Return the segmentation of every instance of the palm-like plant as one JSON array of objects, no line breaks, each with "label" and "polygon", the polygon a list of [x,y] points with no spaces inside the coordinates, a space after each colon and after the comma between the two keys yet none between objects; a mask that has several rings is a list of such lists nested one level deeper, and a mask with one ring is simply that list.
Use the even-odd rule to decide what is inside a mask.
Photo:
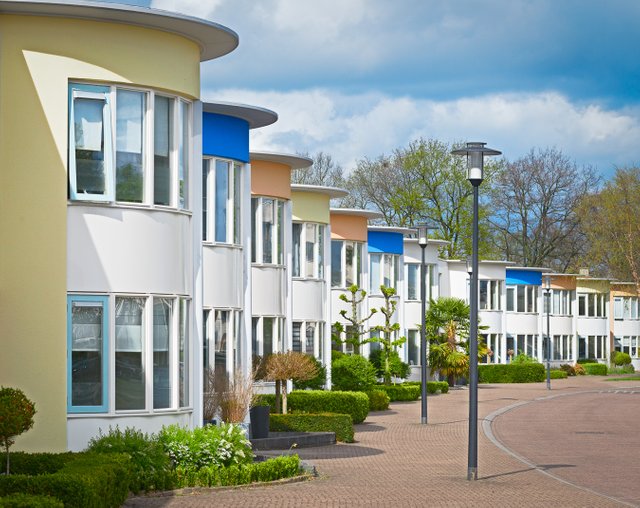
[{"label": "palm-like plant", "polygon": [[[449,385],[453,386],[457,377],[468,375],[469,367],[469,349],[470,307],[464,300],[450,297],[443,297],[431,302],[425,318],[426,325],[425,332],[430,345],[429,356],[429,367],[447,377]],[[478,359],[487,354],[487,346],[479,340],[478,349]]]}]

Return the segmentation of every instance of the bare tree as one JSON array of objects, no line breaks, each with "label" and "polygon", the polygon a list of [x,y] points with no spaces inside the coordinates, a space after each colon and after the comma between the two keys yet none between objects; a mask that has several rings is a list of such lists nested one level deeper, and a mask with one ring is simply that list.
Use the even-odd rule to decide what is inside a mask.
[{"label": "bare tree", "polygon": [[296,170],[292,171],[292,183],[299,184],[314,185],[334,187],[343,187],[344,184],[343,169],[339,164],[334,161],[331,155],[321,151],[311,156],[307,153],[299,154],[305,157],[310,157],[313,161],[312,166],[308,168]]},{"label": "bare tree", "polygon": [[532,150],[525,156],[513,162],[507,163],[505,168],[498,174],[493,186],[491,198],[492,212],[490,219],[494,232],[493,238],[496,243],[497,250],[504,253],[506,259],[527,266],[549,266],[561,272],[575,266],[584,244],[584,236],[580,227],[580,217],[576,209],[581,198],[599,185],[600,181],[591,167],[579,167],[559,150],[548,148],[544,150]]}]

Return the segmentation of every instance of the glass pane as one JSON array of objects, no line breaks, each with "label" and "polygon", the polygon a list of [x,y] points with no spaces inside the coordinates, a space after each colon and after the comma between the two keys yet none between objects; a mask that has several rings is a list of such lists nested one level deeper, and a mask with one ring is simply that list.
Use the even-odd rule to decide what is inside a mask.
[{"label": "glass pane", "polygon": [[488,295],[489,290],[488,285],[489,287],[489,281],[483,280],[479,280],[479,307],[481,310],[485,310],[489,308]]},{"label": "glass pane", "polygon": [[242,203],[241,194],[242,187],[241,182],[241,170],[242,166],[239,164],[234,164],[233,179],[233,204],[232,208],[233,212],[233,240],[234,244],[241,244],[241,201]]},{"label": "glass pane", "polygon": [[301,335],[300,337],[302,322],[292,322],[292,350],[295,352],[302,352]]},{"label": "glass pane", "polygon": [[308,323],[306,329],[306,336],[305,353],[309,355],[314,355],[314,347],[315,333],[316,323]]},{"label": "glass pane", "polygon": [[158,205],[164,205],[169,206],[171,203],[171,150],[173,143],[173,100],[166,97],[159,96],[155,96],[154,107],[154,203]]},{"label": "glass pane", "polygon": [[144,118],[146,107],[146,94],[141,92],[118,90],[116,106],[116,200],[126,202],[143,202],[143,166],[144,156],[143,152],[144,142]]},{"label": "glass pane", "polygon": [[355,267],[354,258],[354,246],[353,242],[345,242],[345,286],[349,287],[355,283],[354,271]]},{"label": "glass pane", "polygon": [[525,312],[525,287],[520,285],[516,286],[517,292],[517,312]]},{"label": "glass pane", "polygon": [[589,294],[588,296],[587,294],[588,302],[588,316],[592,317],[596,315],[595,308],[595,296],[597,296],[593,294]]},{"label": "glass pane", "polygon": [[301,242],[302,224],[298,223],[292,223],[293,242],[293,246],[292,261],[293,262],[292,275],[294,277],[300,277],[301,251]]},{"label": "glass pane", "polygon": [[217,375],[228,373],[229,369],[227,362],[227,341],[229,326],[229,311],[215,310],[215,332],[214,336],[215,344],[215,371]]},{"label": "glass pane", "polygon": [[230,185],[229,176],[231,165],[229,162],[216,160],[215,169],[215,241],[225,243],[228,241],[227,231],[228,217],[229,183]]},{"label": "glass pane", "polygon": [[259,198],[252,198],[251,202],[252,206],[251,223],[251,230],[252,234],[251,239],[251,259],[253,263],[257,262],[257,237],[258,231],[256,227],[257,221],[258,220],[257,216],[259,209]]},{"label": "glass pane", "polygon": [[145,409],[145,382],[143,357],[144,331],[144,312],[145,298],[116,298],[116,313],[115,332],[116,336],[115,371],[116,410]]},{"label": "glass pane", "polygon": [[187,207],[188,182],[190,145],[189,141],[190,131],[190,121],[189,106],[186,102],[180,101],[179,104],[180,126],[181,132],[179,137],[178,156],[178,185],[179,201],[178,206],[183,209]]},{"label": "glass pane", "polygon": [[208,193],[208,178],[209,174],[210,160],[206,159],[203,162],[202,187],[202,222],[203,232],[202,236],[204,242],[208,240],[208,211],[207,207]]},{"label": "glass pane", "polygon": [[306,231],[305,240],[305,275],[307,278],[311,278],[315,277],[314,269],[315,253],[315,242],[316,228],[314,224],[306,224],[305,227]]},{"label": "glass pane", "polygon": [[262,263],[273,263],[273,242],[275,216],[274,212],[275,204],[274,200],[270,199],[262,198]]},{"label": "glass pane", "polygon": [[317,270],[318,278],[324,279],[324,249],[325,225],[318,225],[317,228],[317,265]]},{"label": "glass pane", "polygon": [[277,213],[277,235],[276,239],[277,243],[276,247],[277,257],[277,264],[284,265],[284,202],[276,199]]},{"label": "glass pane", "polygon": [[82,98],[74,98],[75,163],[76,167],[76,189],[77,193],[104,195],[106,191],[104,121],[103,116],[106,104],[105,100]]},{"label": "glass pane", "polygon": [[419,355],[420,349],[420,337],[417,330],[408,330],[408,359],[410,365],[420,365],[420,359]]},{"label": "glass pane", "polygon": [[331,283],[332,287],[342,287],[342,268],[341,257],[343,241],[333,240],[331,242]]},{"label": "glass pane", "polygon": [[418,276],[420,268],[420,265],[414,264],[407,264],[408,269],[407,276],[408,277],[407,284],[407,298],[410,300],[418,300]]},{"label": "glass pane", "polygon": [[380,254],[370,254],[370,290],[372,294],[380,294]]},{"label": "glass pane", "polygon": [[356,242],[356,269],[355,267],[356,275],[356,283],[360,288],[362,283],[361,278],[363,270],[362,257],[362,250],[363,246],[362,243]]},{"label": "glass pane", "polygon": [[506,291],[507,297],[507,311],[515,311],[515,288],[513,287],[507,287]]},{"label": "glass pane", "polygon": [[178,339],[179,345],[179,407],[185,407],[189,405],[189,316],[189,302],[185,299],[179,299],[180,306],[179,311],[179,335]]},{"label": "glass pane", "polygon": [[388,288],[392,287],[393,273],[393,256],[386,254],[383,257],[383,285]]},{"label": "glass pane", "polygon": [[273,330],[274,318],[266,317],[263,320],[263,357],[273,353]]},{"label": "glass pane", "polygon": [[77,301],[72,303],[71,310],[71,342],[72,356],[71,402],[71,406],[103,406],[103,347],[104,313],[103,304],[99,302],[91,302]]},{"label": "glass pane", "polygon": [[168,408],[171,406],[171,386],[170,363],[170,346],[172,339],[172,314],[173,300],[169,298],[154,298],[153,309],[153,409]]}]

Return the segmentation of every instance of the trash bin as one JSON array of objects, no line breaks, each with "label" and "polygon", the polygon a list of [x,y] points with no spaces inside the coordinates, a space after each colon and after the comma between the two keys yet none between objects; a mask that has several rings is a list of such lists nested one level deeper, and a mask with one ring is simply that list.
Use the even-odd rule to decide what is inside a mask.
[{"label": "trash bin", "polygon": [[270,406],[261,405],[259,406],[255,406],[250,409],[251,439],[258,439],[267,438],[269,434],[269,422]]}]

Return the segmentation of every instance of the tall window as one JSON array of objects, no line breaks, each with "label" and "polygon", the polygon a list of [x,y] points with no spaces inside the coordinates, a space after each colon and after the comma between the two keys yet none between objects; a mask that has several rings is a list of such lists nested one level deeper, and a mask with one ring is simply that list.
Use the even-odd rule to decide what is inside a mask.
[{"label": "tall window", "polygon": [[205,361],[205,368],[212,368],[217,373],[233,374],[238,363],[237,351],[238,347],[238,336],[240,332],[241,320],[241,312],[237,310],[217,309],[204,309],[205,331],[205,353],[207,357]]},{"label": "tall window", "polygon": [[399,255],[376,253],[370,253],[370,290],[372,294],[380,294],[380,286],[382,285],[396,289],[399,276],[398,272],[399,268]]},{"label": "tall window", "polygon": [[407,335],[408,362],[411,365],[420,365],[421,363],[420,348],[421,350],[421,339],[419,331],[415,329],[409,329]]},{"label": "tall window", "polygon": [[361,286],[363,267],[362,253],[363,247],[363,242],[337,240],[331,240],[331,259],[332,281],[332,287],[349,287],[354,284]]},{"label": "tall window", "polygon": [[173,332],[172,322],[173,318],[173,299],[169,298],[155,298],[153,306],[153,403],[154,409],[161,409],[171,407],[171,371],[170,373],[171,360],[170,356],[171,352],[170,346],[172,342]]},{"label": "tall window", "polygon": [[614,318],[619,319],[636,320],[640,318],[639,313],[638,297],[614,297]]},{"label": "tall window", "polygon": [[257,263],[282,265],[284,261],[284,210],[285,202],[277,199],[258,197],[252,198],[252,207],[253,213],[252,222],[254,226],[252,232],[253,236],[252,243],[252,262]]},{"label": "tall window", "polygon": [[115,372],[116,378],[115,382],[116,410],[132,410],[145,409],[145,370],[144,366],[145,322],[144,318],[146,298],[116,297],[116,306],[115,331],[116,337],[115,360]]},{"label": "tall window", "polygon": [[554,335],[552,338],[552,360],[572,360],[572,335]]},{"label": "tall window", "polygon": [[281,317],[253,317],[252,341],[253,355],[264,356],[278,352],[284,352],[285,328],[285,319]]},{"label": "tall window", "polygon": [[179,308],[178,335],[179,375],[179,407],[185,407],[189,406],[189,344],[188,338],[189,322],[189,301],[183,298],[178,300]]},{"label": "tall window", "polygon": [[[180,98],[159,95],[152,91],[110,86],[102,86],[71,83],[69,87],[69,190],[71,200],[83,200],[151,204],[179,208],[187,208],[187,187],[191,149],[191,105]],[[145,120],[153,115],[153,124]]]},{"label": "tall window", "polygon": [[488,349],[488,353],[481,360],[482,363],[501,363],[501,345],[502,335],[495,333],[491,333],[487,334],[482,334],[481,336],[483,341]]},{"label": "tall window", "polygon": [[294,223],[292,227],[293,237],[293,276],[307,278],[320,279],[324,277],[324,244],[325,226],[321,224],[303,223],[305,224]]},{"label": "tall window", "polygon": [[616,336],[615,339],[615,351],[621,351],[628,354],[633,358],[638,358],[640,355],[640,337],[636,336]]},{"label": "tall window", "polygon": [[479,280],[479,310],[501,310],[501,295],[502,281],[498,280]]},{"label": "tall window", "polygon": [[589,359],[604,360],[606,357],[606,341],[607,337],[603,335],[602,336],[596,335],[591,335],[587,336],[578,336],[578,359]]},{"label": "tall window", "polygon": [[608,294],[600,293],[583,293],[578,295],[578,316],[583,317],[607,317],[607,312]]},{"label": "tall window", "polygon": [[242,165],[229,160],[217,159],[204,159],[203,164],[203,241],[215,241],[216,243],[241,244],[240,231],[241,199],[241,171]]},{"label": "tall window", "polygon": [[[568,316],[572,315],[571,308],[571,290],[561,290],[553,289],[551,295],[552,305],[550,310],[552,315],[559,315]],[[546,310],[547,302],[547,298],[545,296],[545,312]]]},{"label": "tall window", "polygon": [[530,285],[516,285],[514,286],[507,286],[507,311],[513,312],[530,313],[537,313],[537,304],[538,286]]}]

